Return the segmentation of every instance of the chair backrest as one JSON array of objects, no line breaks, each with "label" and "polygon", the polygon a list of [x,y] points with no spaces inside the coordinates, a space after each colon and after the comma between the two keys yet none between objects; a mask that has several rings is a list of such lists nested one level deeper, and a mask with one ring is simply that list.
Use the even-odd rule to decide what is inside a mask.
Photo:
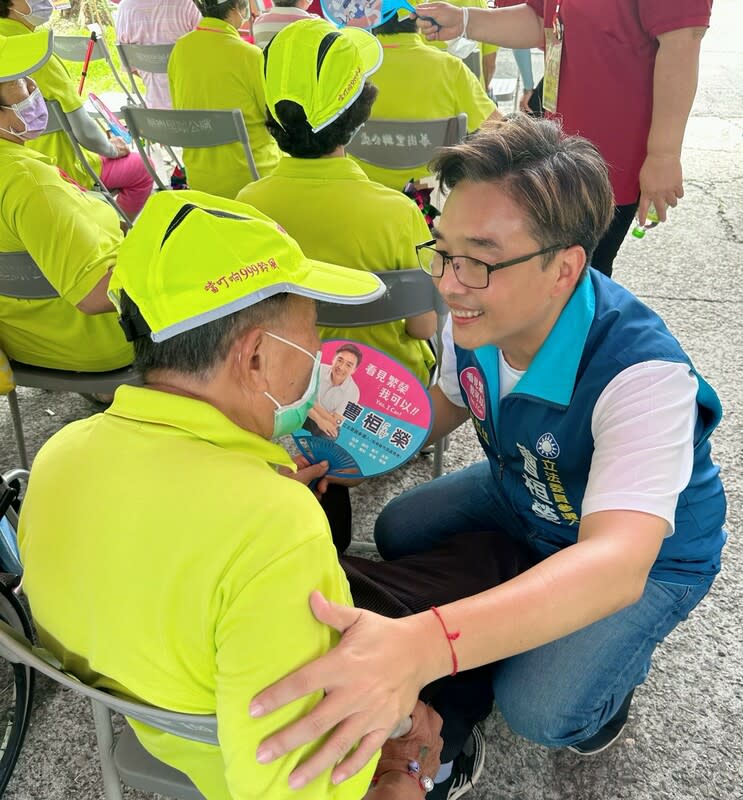
[{"label": "chair backrest", "polygon": [[65,115],[57,101],[45,99],[48,114],[47,125],[42,135],[52,134],[58,132],[67,132],[67,127],[71,127],[67,121]]},{"label": "chair backrest", "polygon": [[62,670],[59,662],[53,655],[41,648],[33,647],[28,639],[0,620],[0,656],[13,664],[24,664],[34,669],[63,686],[72,690],[112,710],[145,724],[182,738],[218,746],[216,715],[194,715],[168,711],[142,703],[117,697],[112,694],[87,685]]},{"label": "chair backrest", "polygon": [[133,92],[142,106],[146,106],[146,102],[139,89],[134,76],[134,71],[139,70],[159,74],[166,74],[169,59],[174,45],[170,44],[146,45],[117,43],[116,46],[122,66],[128,77]]},{"label": "chair backrest", "polygon": [[[62,60],[79,63],[85,61],[90,40],[89,36],[74,35],[70,36],[54,36],[53,52]],[[135,104],[139,101],[136,96],[132,94],[123,81],[113,61],[109,50],[104,39],[99,36],[96,40],[91,55],[91,61],[105,60],[109,67],[115,80],[130,102]]]},{"label": "chair backrest", "polygon": [[20,299],[49,299],[59,297],[58,293],[48,281],[37,264],[27,252],[0,253],[0,295]]},{"label": "chair backrest", "polygon": [[[87,51],[90,40],[90,36],[74,35],[55,35],[53,45],[53,51],[60,58],[67,61],[76,62],[85,62]],[[106,47],[105,42],[102,38],[98,38],[94,45],[90,61],[106,60]]]},{"label": "chair backrest", "polygon": [[481,52],[478,46],[478,49],[472,52],[463,59],[464,64],[468,67],[478,80],[481,75]]},{"label": "chair backrest", "polygon": [[457,144],[465,138],[467,127],[467,115],[462,113],[456,116],[446,118],[425,120],[414,120],[376,119],[367,121],[346,147],[347,151],[357,159],[376,166],[395,169],[413,169],[427,164],[433,157],[437,148]]},{"label": "chair backrest", "polygon": [[377,300],[361,305],[352,305],[322,302],[317,302],[317,323],[329,327],[360,327],[391,322],[429,312],[438,309],[438,293],[431,278],[420,269],[404,269],[375,273],[386,285],[387,291]]},{"label": "chair backrest", "polygon": [[48,114],[47,126],[43,135],[59,132],[63,132],[67,137],[77,159],[90,178],[96,190],[114,209],[127,227],[131,227],[132,221],[116,202],[116,200],[92,167],[83,149],[76,138],[69,122],[58,101],[47,99],[46,103]]},{"label": "chair backrest", "polygon": [[496,78],[491,81],[489,89],[490,95],[499,106],[503,103],[508,102],[512,102],[514,112],[518,104],[517,87],[518,79],[514,78]]},{"label": "chair backrest", "polygon": [[169,59],[174,45],[170,44],[146,45],[117,43],[116,47],[119,52],[122,64],[126,69],[133,69],[160,74],[166,74]]},{"label": "chair backrest", "polygon": [[143,157],[145,165],[160,189],[168,189],[149,163],[149,159],[145,157],[145,151],[142,140],[172,147],[195,148],[213,147],[238,142],[242,144],[250,171],[256,181],[259,177],[249,142],[249,138],[242,114],[238,109],[224,110],[189,109],[169,110],[140,108],[136,106],[125,106],[121,110],[130,133]]}]

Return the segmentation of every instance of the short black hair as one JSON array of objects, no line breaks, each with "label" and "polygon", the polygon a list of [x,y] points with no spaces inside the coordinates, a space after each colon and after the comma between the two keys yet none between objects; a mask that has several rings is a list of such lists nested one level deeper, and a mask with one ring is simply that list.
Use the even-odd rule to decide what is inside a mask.
[{"label": "short black hair", "polygon": [[395,13],[386,23],[372,29],[373,35],[388,35],[400,33],[417,33],[418,29],[415,17],[400,20]]},{"label": "short black hair", "polygon": [[267,108],[266,127],[282,151],[293,157],[302,158],[319,158],[330,154],[340,146],[346,146],[356,130],[367,121],[378,92],[376,87],[367,82],[364,86],[359,96],[350,107],[335,120],[318,132],[313,132],[302,107],[293,101],[283,100],[276,104],[277,121]]},{"label": "short black hair", "polygon": [[7,18],[11,10],[11,4],[12,0],[0,0],[0,18]]},{"label": "short black hair", "polygon": [[237,7],[241,4],[246,5],[248,0],[194,0],[195,4],[202,15],[219,19],[225,20],[230,11]]},{"label": "short black hair", "polygon": [[362,353],[359,348],[355,345],[351,343],[347,343],[342,345],[336,349],[335,354],[336,355],[342,352],[347,352],[352,354],[356,358],[357,362],[356,367],[360,366],[362,359]]},{"label": "short black hair", "polygon": [[[287,311],[289,293],[280,293],[247,308],[172,337],[162,342],[153,342],[149,335],[134,338],[134,368],[146,378],[149,373],[159,370],[167,370],[206,379],[214,368],[224,361],[237,338],[252,327],[258,327],[274,321]],[[140,313],[136,305],[123,290],[120,301],[122,317],[134,317]]]}]

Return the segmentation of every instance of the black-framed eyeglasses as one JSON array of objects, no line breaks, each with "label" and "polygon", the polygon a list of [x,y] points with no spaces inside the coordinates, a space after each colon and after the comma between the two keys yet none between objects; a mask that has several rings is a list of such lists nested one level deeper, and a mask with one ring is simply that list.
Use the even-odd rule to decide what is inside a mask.
[{"label": "black-framed eyeglasses", "polygon": [[557,251],[569,245],[554,245],[529,254],[502,262],[491,264],[466,256],[450,255],[435,248],[436,240],[432,240],[416,246],[416,251],[419,264],[423,271],[435,278],[441,278],[447,263],[451,264],[455,276],[462,285],[469,288],[479,289],[488,287],[490,273],[502,269],[521,263],[526,262],[537,256]]}]

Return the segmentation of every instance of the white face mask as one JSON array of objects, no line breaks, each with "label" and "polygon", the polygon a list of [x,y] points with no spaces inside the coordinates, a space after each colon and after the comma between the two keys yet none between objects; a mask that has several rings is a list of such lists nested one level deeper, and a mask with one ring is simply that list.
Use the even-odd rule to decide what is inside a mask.
[{"label": "white face mask", "polygon": [[26,13],[14,9],[30,26],[37,27],[48,22],[52,15],[53,7],[51,0],[26,0],[26,4],[30,10]]}]

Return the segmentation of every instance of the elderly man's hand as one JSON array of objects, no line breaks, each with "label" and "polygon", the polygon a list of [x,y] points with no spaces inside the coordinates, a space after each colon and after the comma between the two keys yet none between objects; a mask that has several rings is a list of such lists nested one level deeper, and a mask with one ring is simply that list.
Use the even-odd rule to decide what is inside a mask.
[{"label": "elderly man's hand", "polygon": [[317,482],[313,489],[314,493],[318,499],[327,491],[328,479],[324,477],[328,471],[329,465],[329,461],[323,461],[312,464],[302,455],[291,456],[298,468],[296,472],[293,472],[287,468],[280,467],[279,472],[286,477],[296,480],[308,486],[312,484],[313,480]]},{"label": "elderly man's hand", "polygon": [[367,795],[366,800],[420,800],[422,790],[419,782],[411,781],[407,766],[412,761],[418,762],[420,770],[420,777],[435,777],[440,767],[440,756],[443,745],[443,741],[440,735],[443,721],[439,714],[431,707],[418,700],[412,714],[412,727],[404,736],[394,739],[388,739],[383,746],[381,756],[376,768],[377,784]]}]

